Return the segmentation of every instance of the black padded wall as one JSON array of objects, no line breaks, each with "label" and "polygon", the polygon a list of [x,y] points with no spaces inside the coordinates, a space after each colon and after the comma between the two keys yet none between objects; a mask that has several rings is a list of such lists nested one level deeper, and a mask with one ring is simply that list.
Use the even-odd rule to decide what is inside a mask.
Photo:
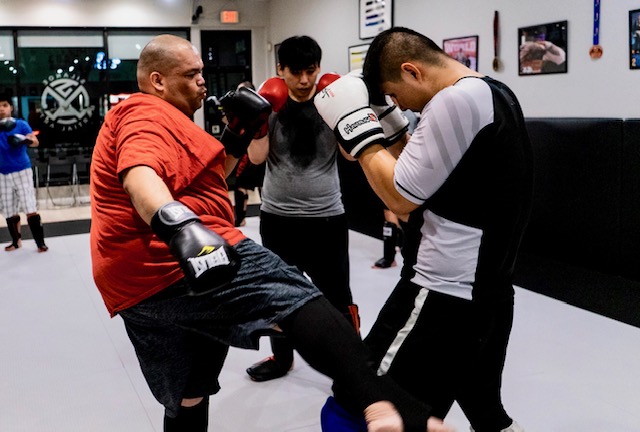
[{"label": "black padded wall", "polygon": [[[535,182],[534,201],[531,218],[523,241],[521,253],[595,272],[640,281],[640,119],[600,118],[528,118],[526,122],[533,146]],[[339,166],[342,179],[343,195],[351,229],[379,238],[383,222],[382,203],[371,190],[358,163],[342,161]]]},{"label": "black padded wall", "polygon": [[548,258],[611,274],[616,274],[620,259],[621,160],[622,154],[622,119],[566,118],[529,118],[527,124],[533,147],[535,180],[534,203],[530,222],[523,244],[523,251]]},{"label": "black padded wall", "polygon": [[640,119],[624,120],[623,128],[621,191],[621,220],[620,225],[621,235],[620,250],[621,248],[620,275],[631,279],[640,281]]}]

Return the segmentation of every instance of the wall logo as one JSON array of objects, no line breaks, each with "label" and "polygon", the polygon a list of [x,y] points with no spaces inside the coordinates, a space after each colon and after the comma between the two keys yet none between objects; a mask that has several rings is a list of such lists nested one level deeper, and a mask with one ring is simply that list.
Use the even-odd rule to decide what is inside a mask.
[{"label": "wall logo", "polygon": [[88,123],[94,112],[95,107],[90,104],[89,94],[84,86],[85,80],[75,75],[66,73],[52,75],[43,81],[45,88],[41,97],[41,107],[42,111],[41,115],[45,124],[49,127],[64,132],[74,131],[81,128]]}]

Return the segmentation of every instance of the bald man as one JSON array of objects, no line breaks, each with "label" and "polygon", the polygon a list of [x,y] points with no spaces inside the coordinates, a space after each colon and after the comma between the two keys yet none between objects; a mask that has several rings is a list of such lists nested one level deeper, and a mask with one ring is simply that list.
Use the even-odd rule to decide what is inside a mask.
[{"label": "bald man", "polygon": [[141,52],[137,73],[140,90],[108,113],[96,142],[91,170],[92,225],[90,238],[94,279],[111,316],[121,316],[147,382],[156,399],[165,407],[164,431],[199,432],[208,430],[208,396],[219,391],[218,377],[230,346],[257,350],[259,337],[283,331],[303,357],[315,368],[353,390],[357,404],[365,415],[369,431],[450,431],[440,420],[428,417],[428,410],[385,377],[378,377],[366,365],[366,351],[356,332],[304,276],[268,250],[247,238],[234,225],[234,216],[225,179],[237,162],[239,143],[249,144],[258,120],[264,117],[266,101],[250,90],[227,94],[225,111],[234,130],[226,130],[220,141],[237,146],[229,154],[221,143],[192,122],[191,118],[206,96],[201,57],[190,42],[168,34],[155,37]]}]

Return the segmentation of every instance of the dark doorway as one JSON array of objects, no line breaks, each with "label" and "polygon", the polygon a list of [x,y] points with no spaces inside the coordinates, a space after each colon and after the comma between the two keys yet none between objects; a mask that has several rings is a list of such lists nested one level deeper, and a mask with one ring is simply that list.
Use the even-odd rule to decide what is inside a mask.
[{"label": "dark doorway", "polygon": [[251,54],[251,31],[245,30],[214,30],[210,31],[201,31],[201,51],[204,64],[204,73],[209,99],[205,105],[205,129],[214,136],[218,136],[221,132],[221,114],[213,98],[219,99],[227,92],[236,88],[238,84],[244,81],[252,81]]}]

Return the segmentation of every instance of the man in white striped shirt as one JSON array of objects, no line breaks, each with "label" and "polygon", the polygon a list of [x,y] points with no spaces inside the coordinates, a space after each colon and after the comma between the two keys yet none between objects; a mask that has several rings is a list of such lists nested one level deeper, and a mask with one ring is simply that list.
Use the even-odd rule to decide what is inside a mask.
[{"label": "man in white striped shirt", "polygon": [[[501,398],[502,375],[513,318],[514,293],[512,280],[516,257],[530,212],[533,192],[533,172],[531,147],[520,106],[514,94],[503,84],[472,70],[448,56],[430,38],[405,28],[392,28],[377,36],[369,48],[363,70],[363,79],[350,75],[332,84],[324,94],[316,97],[319,112],[342,139],[340,144],[359,161],[371,186],[392,212],[410,216],[403,247],[404,263],[401,279],[386,303],[366,339],[379,375],[388,375],[413,395],[432,407],[431,415],[443,419],[456,400],[476,432],[514,432],[523,430],[505,411]],[[380,115],[381,94],[386,95],[401,108],[421,112],[421,119],[411,137],[405,136],[393,145],[403,147],[397,160],[385,147],[395,130],[393,117]],[[369,109],[381,119],[377,127],[374,122],[354,132],[343,125],[357,111],[360,118]],[[349,411],[348,390],[335,383],[335,398],[325,405],[324,420],[330,423],[335,401]]]}]

